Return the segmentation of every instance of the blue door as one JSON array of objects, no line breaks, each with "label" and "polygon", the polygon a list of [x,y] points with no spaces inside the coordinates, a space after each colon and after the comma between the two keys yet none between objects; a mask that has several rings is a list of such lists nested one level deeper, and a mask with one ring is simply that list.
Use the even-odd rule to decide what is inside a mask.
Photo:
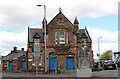
[{"label": "blue door", "polygon": [[74,69],[74,64],[73,57],[67,57],[67,69]]},{"label": "blue door", "polygon": [[26,61],[22,61],[22,69],[26,69]]},{"label": "blue door", "polygon": [[9,69],[12,70],[12,62],[9,62]]},{"label": "blue door", "polygon": [[49,66],[50,70],[55,70],[56,68],[56,59],[50,59],[49,62]]}]

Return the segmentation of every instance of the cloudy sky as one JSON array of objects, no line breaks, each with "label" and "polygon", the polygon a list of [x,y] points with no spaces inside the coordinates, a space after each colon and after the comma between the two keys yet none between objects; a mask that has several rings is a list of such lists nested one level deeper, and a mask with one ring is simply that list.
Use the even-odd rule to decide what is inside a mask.
[{"label": "cloudy sky", "polygon": [[14,46],[17,46],[20,50],[23,46],[27,51],[26,46],[27,48],[27,30],[28,26],[33,27],[41,27],[41,23],[43,19],[43,9],[44,8],[35,6],[38,4],[42,4],[46,5],[47,9],[47,19],[48,23],[58,12],[58,10],[61,6],[63,14],[73,23],[75,17],[77,16],[78,19],[80,24],[79,23],[79,28],[85,28],[85,26],[86,26],[91,37],[93,41],[92,43],[92,47],[94,54],[94,58],[97,58],[96,53],[98,53],[98,42],[97,38],[99,37],[103,37],[100,40],[100,53],[102,53],[108,50],[112,50],[114,52],[118,51],[118,7],[118,1],[120,0],[0,0],[0,44],[0,51],[2,55],[7,55],[11,51]]}]

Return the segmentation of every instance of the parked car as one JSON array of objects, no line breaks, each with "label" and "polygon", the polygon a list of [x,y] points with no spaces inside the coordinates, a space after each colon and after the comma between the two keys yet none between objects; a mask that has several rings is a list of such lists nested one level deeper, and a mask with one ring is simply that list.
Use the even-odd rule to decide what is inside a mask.
[{"label": "parked car", "polygon": [[103,68],[104,70],[111,69],[116,69],[116,63],[115,62],[111,60],[108,60],[104,62]]},{"label": "parked car", "polygon": [[98,69],[98,62],[94,62],[93,64],[92,71],[97,71]]},{"label": "parked car", "polygon": [[119,58],[117,65],[117,67],[119,67],[120,69],[120,60]]},{"label": "parked car", "polygon": [[117,64],[117,66],[119,61],[118,60],[114,62],[116,63]]},{"label": "parked car", "polygon": [[105,60],[99,60],[98,63],[98,69],[101,70],[103,69],[103,65]]}]

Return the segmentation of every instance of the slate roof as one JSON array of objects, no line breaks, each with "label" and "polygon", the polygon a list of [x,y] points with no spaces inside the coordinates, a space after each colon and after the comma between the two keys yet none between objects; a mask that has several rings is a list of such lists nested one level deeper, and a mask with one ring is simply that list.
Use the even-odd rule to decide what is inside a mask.
[{"label": "slate roof", "polygon": [[23,53],[10,53],[10,54],[6,56],[2,56],[1,59],[2,60],[16,60],[20,57],[24,55]]},{"label": "slate roof", "polygon": [[43,30],[39,28],[29,28],[29,41],[32,42],[33,42],[33,37],[37,32],[38,34],[39,35],[41,39],[40,42],[44,42],[44,39]]},{"label": "slate roof", "polygon": [[86,29],[79,29],[78,31],[77,38],[77,42],[82,42],[80,40],[83,36],[84,34],[87,38],[89,43],[90,41],[91,43],[91,39],[89,35],[90,34],[88,34]]}]

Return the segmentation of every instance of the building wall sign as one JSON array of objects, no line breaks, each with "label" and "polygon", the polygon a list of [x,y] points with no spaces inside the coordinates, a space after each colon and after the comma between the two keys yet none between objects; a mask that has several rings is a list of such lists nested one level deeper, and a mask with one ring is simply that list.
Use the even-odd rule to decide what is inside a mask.
[{"label": "building wall sign", "polygon": [[47,57],[50,59],[57,59],[57,55],[51,55]]}]

